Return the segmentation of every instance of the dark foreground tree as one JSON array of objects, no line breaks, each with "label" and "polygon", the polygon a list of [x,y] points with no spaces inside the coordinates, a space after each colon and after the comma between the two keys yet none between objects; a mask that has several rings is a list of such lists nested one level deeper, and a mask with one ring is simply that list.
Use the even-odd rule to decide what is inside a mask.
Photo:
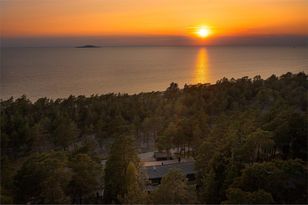
[{"label": "dark foreground tree", "polygon": [[229,200],[222,202],[225,204],[270,204],[274,202],[271,194],[263,190],[259,190],[254,192],[245,192],[240,189],[234,188],[232,188],[227,191],[227,199]]},{"label": "dark foreground tree", "polygon": [[69,171],[70,170],[66,169],[67,163],[67,159],[65,154],[60,152],[49,152],[51,153],[36,154],[31,157],[23,164],[21,168],[18,172],[15,178],[16,194],[16,203],[25,203],[29,202],[34,203],[46,203],[50,204],[55,203],[68,203],[69,199],[66,195],[65,191],[68,184],[71,176]]},{"label": "dark foreground tree", "polygon": [[289,160],[287,161],[278,161],[259,163],[254,164],[254,165],[243,170],[242,175],[234,181],[232,187],[241,189],[246,192],[254,192],[262,190],[271,194],[275,203],[307,203],[307,194],[306,190],[307,186],[307,171],[306,171],[302,161],[298,160]]},{"label": "dark foreground tree", "polygon": [[128,165],[126,172],[125,181],[126,188],[126,192],[122,198],[121,201],[121,203],[126,204],[140,204],[145,203],[146,199],[146,195],[144,191],[143,190],[142,184],[140,184],[140,176],[134,164],[135,163],[130,162]]},{"label": "dark foreground tree", "polygon": [[105,177],[104,202],[107,203],[119,203],[121,198],[122,199],[126,197],[123,197],[127,194],[127,190],[126,177],[127,170],[129,163],[132,163],[138,171],[140,167],[139,160],[135,148],[133,141],[130,137],[122,136],[117,139],[112,146],[111,150],[110,155],[106,163],[105,173]]},{"label": "dark foreground tree", "polygon": [[103,171],[100,164],[91,159],[87,154],[79,154],[74,156],[70,163],[70,167],[72,170],[72,179],[69,184],[69,191],[72,198],[72,203],[79,203],[81,204],[85,202],[83,200],[95,195],[98,190],[102,187],[102,183],[103,179],[102,177]]},{"label": "dark foreground tree", "polygon": [[197,199],[196,194],[194,188],[189,186],[185,177],[181,172],[182,171],[175,170],[171,170],[167,175],[162,178],[162,180],[161,184],[158,188],[158,189],[153,192],[150,197],[151,202],[155,204],[190,204],[197,203]]}]

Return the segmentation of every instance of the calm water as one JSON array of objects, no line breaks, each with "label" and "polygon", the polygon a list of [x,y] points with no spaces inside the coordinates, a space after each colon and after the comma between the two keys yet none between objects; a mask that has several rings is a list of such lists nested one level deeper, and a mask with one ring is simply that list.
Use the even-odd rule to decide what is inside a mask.
[{"label": "calm water", "polygon": [[207,48],[189,47],[104,47],[92,49],[62,48],[2,48],[1,77],[1,98],[6,99],[11,96],[18,97],[25,93],[32,100],[42,97],[57,98],[72,95],[85,95],[109,93],[109,92],[134,93],[149,91],[165,90],[171,82],[177,82],[182,88],[184,84],[203,83],[214,83],[223,77],[236,78],[247,76],[252,77],[260,74],[264,79],[273,74],[280,75],[289,71],[293,72],[308,71],[308,48],[302,47],[293,48],[289,47],[211,47]]}]

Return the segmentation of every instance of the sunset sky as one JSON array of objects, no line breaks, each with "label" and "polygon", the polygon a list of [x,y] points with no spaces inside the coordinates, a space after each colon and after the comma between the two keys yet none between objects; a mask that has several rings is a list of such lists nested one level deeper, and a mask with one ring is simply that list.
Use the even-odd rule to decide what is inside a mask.
[{"label": "sunset sky", "polygon": [[121,40],[121,42],[132,41],[140,37],[152,39],[164,37],[165,42],[169,39],[191,39],[197,43],[201,41],[195,34],[198,27],[206,26],[211,30],[211,34],[206,40],[210,42],[220,38],[240,37],[289,36],[308,36],[308,0],[302,0],[188,0],[84,0],[4,0],[0,1],[2,25],[1,29],[2,37],[9,41],[16,40],[25,41],[25,39],[41,39],[37,42],[45,42],[42,39],[64,39],[70,37],[75,39],[105,38],[105,42],[115,42]]}]

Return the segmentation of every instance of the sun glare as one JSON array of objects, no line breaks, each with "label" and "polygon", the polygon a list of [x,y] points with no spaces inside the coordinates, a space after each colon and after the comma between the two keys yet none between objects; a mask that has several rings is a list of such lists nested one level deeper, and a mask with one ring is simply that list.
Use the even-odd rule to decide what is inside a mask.
[{"label": "sun glare", "polygon": [[208,27],[202,26],[203,27],[199,27],[196,32],[196,33],[199,37],[204,38],[208,37],[211,33],[210,29]]}]

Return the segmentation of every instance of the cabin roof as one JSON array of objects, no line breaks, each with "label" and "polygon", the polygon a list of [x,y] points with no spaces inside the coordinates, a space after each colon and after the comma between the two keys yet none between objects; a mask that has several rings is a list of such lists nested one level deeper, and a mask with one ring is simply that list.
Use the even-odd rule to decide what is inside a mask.
[{"label": "cabin roof", "polygon": [[192,174],[196,173],[195,169],[194,168],[194,162],[192,161],[190,162],[183,162],[170,164],[157,166],[150,166],[144,167],[144,169],[149,179],[154,179],[161,178],[168,173],[169,170],[176,169],[182,171],[184,175]]},{"label": "cabin roof", "polygon": [[163,152],[154,152],[154,158],[165,158],[170,156],[166,153],[164,152]]}]

